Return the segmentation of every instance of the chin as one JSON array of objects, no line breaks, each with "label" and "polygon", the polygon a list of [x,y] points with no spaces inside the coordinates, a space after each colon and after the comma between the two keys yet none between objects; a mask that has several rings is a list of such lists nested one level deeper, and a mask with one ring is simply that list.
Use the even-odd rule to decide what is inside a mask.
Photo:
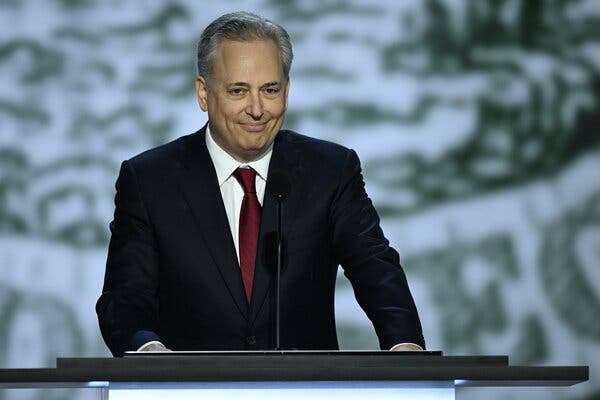
[{"label": "chin", "polygon": [[246,149],[249,151],[259,151],[264,148],[268,147],[268,145],[264,139],[264,137],[261,133],[260,135],[261,136],[254,138],[258,140],[252,140],[248,141],[244,147]]},{"label": "chin", "polygon": [[245,151],[246,153],[254,155],[254,156],[259,155],[260,155],[266,150],[267,146],[262,146],[260,147],[254,147],[245,149]]}]

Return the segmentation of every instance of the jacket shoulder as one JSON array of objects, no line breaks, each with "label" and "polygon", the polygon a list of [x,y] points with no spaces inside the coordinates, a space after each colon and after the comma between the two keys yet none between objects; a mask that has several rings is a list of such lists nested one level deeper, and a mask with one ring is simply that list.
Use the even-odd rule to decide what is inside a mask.
[{"label": "jacket shoulder", "polygon": [[354,151],[342,145],[329,141],[311,137],[289,130],[283,130],[280,134],[284,143],[300,153],[303,159],[313,160],[328,164],[338,164],[344,162],[350,153],[354,153]]},{"label": "jacket shoulder", "polygon": [[169,142],[144,151],[127,160],[127,161],[137,172],[138,170],[147,171],[158,169],[164,170],[165,168],[174,167],[177,163],[181,156],[185,147],[189,142],[202,139],[198,136],[201,136],[199,132],[196,132],[191,134],[180,137]]}]

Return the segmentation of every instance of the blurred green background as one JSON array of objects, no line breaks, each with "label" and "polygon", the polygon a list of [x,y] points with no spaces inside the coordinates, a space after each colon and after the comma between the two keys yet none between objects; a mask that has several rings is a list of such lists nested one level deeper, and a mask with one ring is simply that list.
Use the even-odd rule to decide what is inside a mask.
[{"label": "blurred green background", "polygon": [[[287,128],[353,147],[361,157],[368,189],[382,217],[385,233],[400,254],[422,319],[428,347],[450,354],[508,354],[512,364],[558,365],[591,364],[591,382],[568,389],[460,389],[459,398],[600,399],[600,65],[600,1],[594,0],[354,0],[151,1],[135,0],[0,0],[0,368],[52,366],[57,356],[109,356],[99,334],[93,307],[101,288],[119,162],[147,149],[198,129],[207,120],[194,99],[195,43],[203,27],[222,13],[237,10],[254,11],[283,25],[291,34],[295,51]],[[344,349],[374,349],[378,346],[371,326],[354,301],[350,286],[340,272],[336,306],[340,342]],[[91,399],[89,392],[66,390],[48,392],[0,391],[0,398]]]}]

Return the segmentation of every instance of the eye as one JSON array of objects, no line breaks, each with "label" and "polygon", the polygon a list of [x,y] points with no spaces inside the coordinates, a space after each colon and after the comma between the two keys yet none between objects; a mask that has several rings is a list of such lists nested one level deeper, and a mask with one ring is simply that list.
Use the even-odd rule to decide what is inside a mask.
[{"label": "eye", "polygon": [[268,87],[266,88],[265,89],[265,93],[268,95],[277,95],[275,94],[279,93],[280,89],[276,87]]},{"label": "eye", "polygon": [[228,92],[230,95],[237,96],[243,95],[245,93],[245,89],[243,88],[231,88],[233,89],[229,89]]}]

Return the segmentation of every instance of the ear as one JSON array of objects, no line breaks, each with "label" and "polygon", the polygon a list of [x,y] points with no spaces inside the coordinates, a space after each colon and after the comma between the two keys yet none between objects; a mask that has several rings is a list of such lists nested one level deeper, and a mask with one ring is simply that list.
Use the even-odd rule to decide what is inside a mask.
[{"label": "ear", "polygon": [[288,106],[288,97],[290,86],[290,79],[288,78],[285,86],[284,93],[284,110],[287,110]]},{"label": "ear", "polygon": [[207,99],[208,93],[208,86],[206,81],[203,76],[197,76],[195,83],[198,100],[201,109],[205,112],[208,110],[208,103]]}]

